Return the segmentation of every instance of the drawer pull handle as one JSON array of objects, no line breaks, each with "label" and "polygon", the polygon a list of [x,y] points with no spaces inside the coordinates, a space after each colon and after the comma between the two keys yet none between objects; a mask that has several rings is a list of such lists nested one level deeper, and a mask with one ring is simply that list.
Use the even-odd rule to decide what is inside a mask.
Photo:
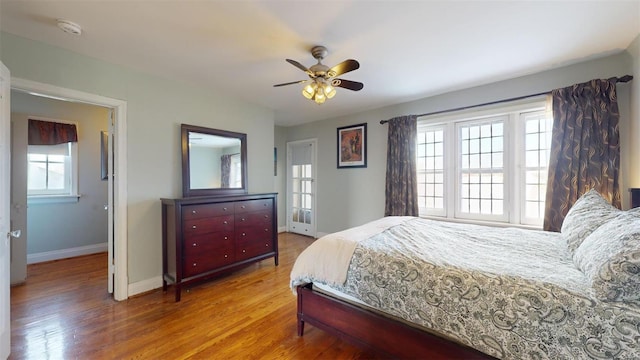
[{"label": "drawer pull handle", "polygon": [[241,251],[244,253],[246,253],[246,250],[244,249]]},{"label": "drawer pull handle", "polygon": [[264,231],[267,232],[269,231],[268,228],[265,228]]},{"label": "drawer pull handle", "polygon": [[223,207],[223,211],[227,211],[227,207]]},{"label": "drawer pull handle", "polygon": [[196,214],[198,212],[196,210],[192,210],[192,214]]},{"label": "drawer pull handle", "polygon": [[246,236],[246,235],[243,231],[242,236]]},{"label": "drawer pull handle", "polygon": [[193,267],[196,267],[197,265],[197,263],[193,263]]},{"label": "drawer pull handle", "polygon": [[223,256],[226,258],[228,258],[228,255],[226,254]]},{"label": "drawer pull handle", "polygon": [[192,229],[196,229],[196,225],[194,225],[193,224]]},{"label": "drawer pull handle", "polygon": [[227,221],[223,221],[223,225],[224,223],[225,225],[229,223]]},{"label": "drawer pull handle", "polygon": [[227,240],[228,238],[229,237],[225,236],[224,239]]},{"label": "drawer pull handle", "polygon": [[269,247],[269,246],[268,242],[266,245],[265,243],[265,247]]},{"label": "drawer pull handle", "polygon": [[197,246],[197,243],[193,243],[192,246],[195,247]]},{"label": "drawer pull handle", "polygon": [[241,208],[244,209],[245,209],[245,205],[242,205]]},{"label": "drawer pull handle", "polygon": [[264,215],[264,218],[268,218],[269,216],[268,215]]},{"label": "drawer pull handle", "polygon": [[264,203],[263,206],[265,206],[265,207],[269,205],[266,203]]},{"label": "drawer pull handle", "polygon": [[245,220],[245,218],[241,218],[241,221],[244,222]]}]

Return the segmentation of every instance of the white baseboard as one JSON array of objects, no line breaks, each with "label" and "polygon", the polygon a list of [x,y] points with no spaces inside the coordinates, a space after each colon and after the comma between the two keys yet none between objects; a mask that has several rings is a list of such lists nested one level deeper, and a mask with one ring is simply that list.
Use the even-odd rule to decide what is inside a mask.
[{"label": "white baseboard", "polygon": [[100,243],[102,244],[97,244],[78,247],[66,249],[43,252],[39,253],[27,254],[27,264],[31,264],[67,258],[103,252],[107,252],[107,243]]},{"label": "white baseboard", "polygon": [[288,232],[287,231],[287,227],[285,226],[281,226],[283,227],[278,227],[278,233]]},{"label": "white baseboard", "polygon": [[128,295],[129,297],[149,291],[157,289],[162,287],[162,276],[158,276],[153,278],[141,281],[134,283],[130,283],[128,286]]}]

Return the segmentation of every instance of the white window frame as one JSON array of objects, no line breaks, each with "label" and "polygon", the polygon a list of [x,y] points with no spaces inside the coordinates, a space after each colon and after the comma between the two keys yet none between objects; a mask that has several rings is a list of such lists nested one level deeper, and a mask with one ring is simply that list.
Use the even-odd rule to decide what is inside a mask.
[{"label": "white window frame", "polygon": [[[69,184],[69,189],[64,191],[40,191],[32,192],[27,188],[27,205],[77,202],[80,197],[78,189],[79,177],[78,165],[79,159],[78,142],[71,142],[69,145],[69,156],[68,160],[70,164],[65,164],[65,168],[70,167],[71,173],[71,178]],[[77,122],[57,119],[34,117],[29,117],[29,119],[52,122],[55,122],[75,125],[78,133],[80,132]],[[28,144],[27,149],[27,157],[30,152]]]},{"label": "white window frame", "polygon": [[[420,208],[420,216],[450,221],[485,224],[500,226],[514,226],[538,229],[542,227],[542,220],[524,219],[524,203],[526,187],[524,185],[525,157],[524,146],[525,140],[524,121],[520,114],[535,111],[548,111],[549,101],[546,96],[539,96],[504,104],[499,104],[453,112],[446,114],[426,116],[418,118],[418,130],[427,128],[444,127],[445,147],[444,159],[445,207],[444,211],[426,211]],[[500,116],[506,116],[504,127],[503,162],[504,176],[504,205],[505,209],[503,215],[478,216],[477,214],[464,214],[460,212],[460,201],[461,145],[459,129],[461,124],[473,121],[481,121]]]}]

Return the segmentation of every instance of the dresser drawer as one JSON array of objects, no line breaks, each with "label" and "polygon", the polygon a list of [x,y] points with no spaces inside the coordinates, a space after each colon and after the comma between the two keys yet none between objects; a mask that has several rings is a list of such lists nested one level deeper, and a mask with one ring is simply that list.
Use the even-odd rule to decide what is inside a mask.
[{"label": "dresser drawer", "polygon": [[260,241],[255,241],[244,243],[240,242],[236,243],[235,253],[236,261],[240,261],[275,251],[272,244],[271,239],[264,239]]},{"label": "dresser drawer", "polygon": [[233,232],[234,226],[234,215],[228,215],[226,216],[221,216],[206,218],[186,220],[184,222],[183,229],[186,238],[190,235],[214,232],[226,232],[230,231]]},{"label": "dresser drawer", "polygon": [[227,236],[228,240],[212,239],[211,237],[201,236],[190,245],[185,244],[183,264],[183,277],[189,277],[230,264],[236,261],[235,256],[234,246],[232,238]]},{"label": "dresser drawer", "polygon": [[263,210],[271,210],[273,207],[273,199],[257,199],[259,200],[254,200],[240,201],[235,204],[235,213],[238,214]]},{"label": "dresser drawer", "polygon": [[195,234],[184,239],[183,246],[183,250],[185,258],[190,255],[208,251],[219,250],[233,247],[234,239],[234,234],[233,230],[228,232],[219,232],[200,234]]},{"label": "dresser drawer", "polygon": [[234,213],[234,203],[210,203],[206,204],[192,205],[184,206],[182,210],[183,214],[183,220],[197,219],[225,215]]},{"label": "dresser drawer", "polygon": [[237,242],[241,242],[243,243],[257,241],[261,239],[269,239],[269,241],[272,239],[273,231],[271,224],[263,226],[237,227],[235,233],[235,238]]},{"label": "dresser drawer", "polygon": [[267,225],[272,224],[272,210],[260,210],[262,211],[248,213],[238,214],[235,215],[235,224],[238,229],[247,226],[257,226],[261,227]]}]

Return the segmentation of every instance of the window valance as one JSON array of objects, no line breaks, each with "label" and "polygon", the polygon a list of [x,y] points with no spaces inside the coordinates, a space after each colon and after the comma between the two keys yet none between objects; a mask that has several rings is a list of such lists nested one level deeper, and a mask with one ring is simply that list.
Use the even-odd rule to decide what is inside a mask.
[{"label": "window valance", "polygon": [[28,130],[28,145],[54,145],[78,141],[76,125],[72,124],[61,123],[39,120],[29,119]]}]

